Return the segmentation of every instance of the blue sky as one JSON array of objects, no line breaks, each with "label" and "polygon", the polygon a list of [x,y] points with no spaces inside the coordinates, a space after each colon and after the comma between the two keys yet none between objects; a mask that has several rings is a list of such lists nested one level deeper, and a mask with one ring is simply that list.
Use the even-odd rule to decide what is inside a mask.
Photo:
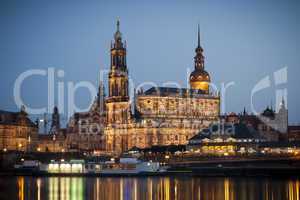
[{"label": "blue sky", "polygon": [[[275,93],[276,89],[288,88],[288,98],[289,118],[290,122],[300,122],[300,96],[299,92],[300,56],[300,27],[299,23],[300,15],[300,5],[299,1],[173,1],[50,1],[25,0],[27,1],[2,1],[0,8],[0,62],[1,68],[0,81],[1,97],[0,108],[7,110],[18,110],[14,102],[13,93],[14,83],[19,74],[30,69],[46,69],[53,66],[56,70],[64,70],[65,74],[64,79],[57,79],[67,84],[67,82],[90,81],[97,85],[99,69],[109,69],[110,59],[109,50],[111,41],[116,28],[116,19],[120,18],[123,37],[127,41],[128,53],[127,61],[130,75],[137,84],[147,81],[153,81],[159,84],[169,81],[176,81],[186,88],[187,68],[193,69],[194,50],[197,42],[197,24],[200,23],[201,31],[201,42],[206,58],[205,68],[211,75],[212,80],[219,88],[221,83],[234,81],[235,85],[228,89],[226,96],[226,112],[241,112],[245,106],[250,111],[250,100],[251,90],[259,80],[286,66],[288,67],[288,83],[278,86],[274,85],[256,94],[254,100],[256,110],[262,110],[265,106],[275,102]],[[47,102],[47,81],[45,77],[35,76],[25,81],[22,87],[22,96],[26,104],[36,107],[45,106]],[[76,103],[79,107],[86,108],[91,100],[86,90],[82,89],[76,93]]]}]

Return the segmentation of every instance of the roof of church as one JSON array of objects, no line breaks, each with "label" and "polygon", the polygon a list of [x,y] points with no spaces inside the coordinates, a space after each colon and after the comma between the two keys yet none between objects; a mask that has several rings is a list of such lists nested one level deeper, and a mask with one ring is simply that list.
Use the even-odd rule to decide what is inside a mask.
[{"label": "roof of church", "polygon": [[192,95],[201,95],[205,94],[205,91],[192,89],[186,88],[181,88],[163,87],[152,87],[144,92],[142,93],[145,95],[150,95],[167,96],[186,96],[187,94]]}]

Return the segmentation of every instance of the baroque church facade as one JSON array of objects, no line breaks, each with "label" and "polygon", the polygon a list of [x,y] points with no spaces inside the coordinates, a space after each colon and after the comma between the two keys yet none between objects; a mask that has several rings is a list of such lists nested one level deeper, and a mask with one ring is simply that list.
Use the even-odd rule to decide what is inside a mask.
[{"label": "baroque church facade", "polygon": [[114,41],[111,45],[111,61],[110,70],[108,76],[108,95],[104,98],[104,89],[101,83],[97,97],[89,112],[85,113],[76,113],[71,120],[71,128],[81,124],[98,123],[102,127],[97,135],[99,135],[98,142],[101,146],[102,150],[113,153],[120,153],[133,147],[144,148],[150,147],[156,145],[176,145],[187,144],[188,140],[204,128],[215,122],[219,121],[220,111],[220,96],[210,91],[209,85],[211,80],[209,73],[205,70],[204,61],[203,49],[200,44],[200,35],[198,27],[198,43],[195,50],[194,65],[194,69],[189,78],[190,88],[153,87],[145,91],[135,92],[134,99],[130,102],[128,78],[128,70],[126,56],[126,42],[123,41],[119,21],[117,23],[117,30],[114,35]]}]

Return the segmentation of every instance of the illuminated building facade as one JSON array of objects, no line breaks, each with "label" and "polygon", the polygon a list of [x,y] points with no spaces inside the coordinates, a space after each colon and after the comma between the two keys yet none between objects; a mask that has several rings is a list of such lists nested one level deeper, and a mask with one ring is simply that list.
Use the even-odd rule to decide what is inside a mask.
[{"label": "illuminated building facade", "polygon": [[202,129],[219,120],[220,106],[220,99],[218,94],[214,94],[209,91],[210,76],[204,69],[204,61],[203,50],[200,44],[200,34],[198,28],[198,45],[196,49],[195,64],[195,69],[190,76],[190,88],[171,88],[165,87],[151,88],[145,91],[139,91],[135,94],[134,101],[134,112],[132,112],[130,100],[128,92],[128,71],[126,59],[126,43],[123,43],[118,21],[117,26],[117,30],[114,36],[114,42],[111,46],[111,65],[108,80],[108,96],[105,101],[106,115],[106,124],[104,130],[104,136],[105,150],[111,152],[120,153],[134,147],[144,148],[156,145],[186,144],[188,140]]},{"label": "illuminated building facade", "polygon": [[81,151],[98,150],[103,150],[104,148],[103,132],[106,121],[104,98],[105,96],[104,87],[101,81],[100,83],[97,96],[94,101],[88,112],[82,112],[74,114],[69,121],[67,128],[66,141],[66,145],[68,150],[77,150]]},{"label": "illuminated building facade", "polygon": [[22,107],[20,112],[16,112],[0,111],[0,149],[4,151],[14,150],[23,151],[30,151],[34,149],[37,140],[38,132],[38,125],[32,122],[28,117],[24,107]]}]

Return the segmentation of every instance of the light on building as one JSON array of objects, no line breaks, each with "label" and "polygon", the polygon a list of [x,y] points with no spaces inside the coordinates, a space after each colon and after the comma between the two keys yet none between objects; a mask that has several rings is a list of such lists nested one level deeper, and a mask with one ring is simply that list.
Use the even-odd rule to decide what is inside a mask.
[{"label": "light on building", "polygon": [[5,148],[2,150],[5,152],[8,150]]},{"label": "light on building", "polygon": [[63,149],[60,151],[65,152],[65,150]]},{"label": "light on building", "polygon": [[24,162],[24,158],[21,158],[21,161]]},{"label": "light on building", "polygon": [[229,155],[227,151],[226,153],[225,151],[224,156],[228,156]]},{"label": "light on building", "polygon": [[115,161],[115,158],[113,158],[109,159],[113,162]]},{"label": "light on building", "polygon": [[165,155],[165,159],[169,159],[171,157],[169,155]]},{"label": "light on building", "polygon": [[21,142],[20,144],[19,142],[18,147],[21,148],[22,146]]},{"label": "light on building", "polygon": [[40,152],[41,150],[40,146],[39,148],[38,146],[37,151]]},{"label": "light on building", "polygon": [[66,160],[62,159],[61,158],[61,162],[64,162]]}]

